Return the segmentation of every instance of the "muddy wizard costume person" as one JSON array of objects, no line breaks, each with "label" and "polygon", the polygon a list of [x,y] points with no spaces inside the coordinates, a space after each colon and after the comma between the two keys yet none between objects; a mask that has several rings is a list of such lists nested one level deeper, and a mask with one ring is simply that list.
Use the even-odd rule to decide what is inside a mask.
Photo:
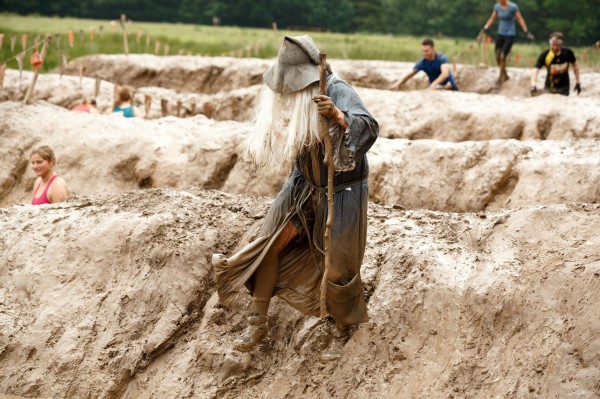
[{"label": "muddy wizard costume person", "polygon": [[327,311],[335,320],[335,327],[331,327],[332,339],[321,360],[333,360],[342,356],[342,348],[348,338],[348,327],[368,320],[360,273],[360,268],[366,243],[368,184],[368,166],[366,153],[378,136],[379,126],[349,84],[334,75],[327,65],[326,96],[318,94],[319,68],[319,50],[309,36],[286,37],[279,51],[277,61],[264,75],[266,86],[260,98],[252,133],[249,138],[247,154],[257,165],[274,168],[293,167],[293,171],[276,198],[256,239],[230,258],[215,253],[212,258],[221,304],[230,304],[243,285],[251,292],[253,303],[247,329],[234,343],[234,348],[244,352],[252,350],[268,333],[268,307],[271,299],[275,294],[306,315],[319,316],[320,288],[324,266],[324,236],[327,213],[327,169],[324,163],[324,148],[318,129],[318,115],[326,117],[334,148],[334,219],[331,234],[331,262],[326,294]]}]

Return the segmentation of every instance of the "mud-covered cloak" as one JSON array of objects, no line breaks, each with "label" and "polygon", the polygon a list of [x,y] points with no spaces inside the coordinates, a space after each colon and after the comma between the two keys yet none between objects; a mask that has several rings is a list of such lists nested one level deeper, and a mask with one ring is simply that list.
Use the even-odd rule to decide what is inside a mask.
[{"label": "mud-covered cloak", "polygon": [[[288,302],[291,306],[308,315],[319,316],[320,286],[324,265],[323,242],[327,212],[327,170],[323,162],[324,158],[322,146],[302,155],[297,159],[293,172],[280,191],[267,215],[257,238],[221,264],[214,264],[220,302],[228,305],[244,284],[252,292],[252,275],[259,266],[268,250],[282,231],[284,226],[295,216],[305,227],[302,239],[289,244],[280,256],[277,283],[273,293]],[[375,141],[379,131],[378,124],[365,107],[356,92],[344,81],[333,75],[329,75],[327,81],[327,94],[339,109],[344,112],[348,127],[344,132],[335,122],[331,122],[329,127],[334,143],[334,161],[336,168],[334,179],[334,221],[331,239],[331,275],[336,279],[329,282],[327,294],[327,310],[340,324],[351,325],[368,321],[360,273],[366,242],[368,191],[368,162],[365,154]],[[314,210],[314,223],[305,219],[306,208]]]}]

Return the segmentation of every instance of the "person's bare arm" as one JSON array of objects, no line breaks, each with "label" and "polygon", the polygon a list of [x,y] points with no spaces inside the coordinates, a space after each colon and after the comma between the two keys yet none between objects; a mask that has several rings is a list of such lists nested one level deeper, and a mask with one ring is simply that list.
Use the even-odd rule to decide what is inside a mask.
[{"label": "person's bare arm", "polygon": [[491,25],[492,25],[495,20],[497,16],[497,14],[495,10],[493,10],[491,15],[487,22],[486,22],[484,26],[484,30],[485,30],[489,29]]},{"label": "person's bare arm", "polygon": [[415,70],[412,70],[403,77],[402,79],[395,83],[391,85],[389,89],[392,90],[397,90],[405,83],[410,79],[416,74],[419,72]]},{"label": "person's bare arm", "polygon": [[521,27],[524,33],[529,34],[529,32],[525,21],[520,12],[521,11],[517,11],[515,14],[515,17],[517,21]]},{"label": "person's bare arm", "polygon": [[441,72],[437,79],[436,79],[431,83],[429,87],[430,89],[434,89],[448,78],[449,74],[450,74],[449,69],[449,64],[446,63],[441,65]]},{"label": "person's bare arm", "polygon": [[573,69],[576,80],[576,84],[580,84],[580,72],[578,64],[575,62],[573,62],[572,65],[573,65]]},{"label": "person's bare arm", "polygon": [[65,201],[69,196],[69,192],[65,182],[61,177],[57,177],[53,183],[50,187],[48,191],[48,200],[52,203],[57,203]]}]

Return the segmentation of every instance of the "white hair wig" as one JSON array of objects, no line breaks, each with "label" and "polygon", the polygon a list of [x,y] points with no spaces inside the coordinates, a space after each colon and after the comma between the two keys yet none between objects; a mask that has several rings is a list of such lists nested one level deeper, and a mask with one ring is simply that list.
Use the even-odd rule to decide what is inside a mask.
[{"label": "white hair wig", "polygon": [[245,155],[246,159],[250,159],[259,167],[268,166],[289,167],[302,152],[320,141],[318,129],[318,112],[316,104],[311,99],[318,94],[318,84],[313,84],[300,91],[287,94],[276,93],[265,85],[259,97],[255,117],[252,123],[252,131],[247,140],[247,149]]}]

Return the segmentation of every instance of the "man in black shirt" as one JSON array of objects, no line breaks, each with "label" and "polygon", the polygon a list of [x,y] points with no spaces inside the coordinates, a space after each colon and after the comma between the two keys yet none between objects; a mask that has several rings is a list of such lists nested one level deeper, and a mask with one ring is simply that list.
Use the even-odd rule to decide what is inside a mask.
[{"label": "man in black shirt", "polygon": [[569,68],[569,64],[573,64],[573,69],[576,80],[576,84],[574,90],[579,94],[581,90],[579,71],[575,56],[572,50],[562,47],[564,40],[564,35],[560,32],[555,32],[550,35],[550,48],[542,52],[538,58],[531,79],[531,93],[534,94],[537,90],[536,83],[539,72],[543,65],[546,67],[547,73],[545,84],[545,90],[551,93],[556,93],[568,96],[570,91]]}]

